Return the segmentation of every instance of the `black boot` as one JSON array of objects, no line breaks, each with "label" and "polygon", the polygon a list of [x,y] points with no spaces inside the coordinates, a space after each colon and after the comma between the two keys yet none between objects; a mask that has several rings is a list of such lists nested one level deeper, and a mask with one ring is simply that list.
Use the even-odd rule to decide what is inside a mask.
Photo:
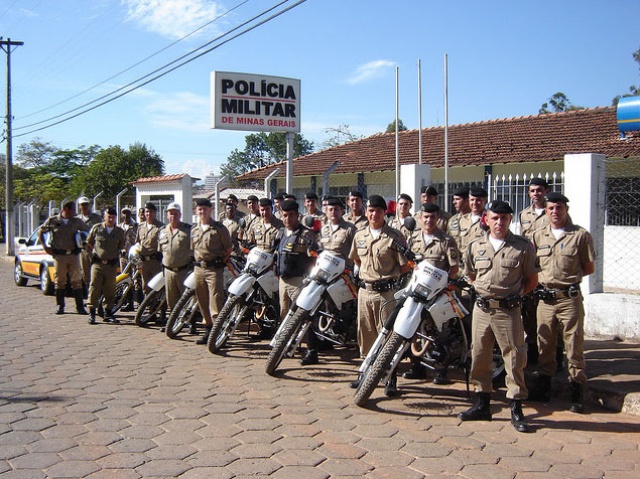
[{"label": "black boot", "polygon": [[121,311],[126,312],[133,312],[134,310],[134,296],[133,289],[130,289],[127,295],[124,306],[121,309]]},{"label": "black boot", "polygon": [[362,375],[359,375],[357,379],[353,381],[350,382],[349,385],[350,388],[355,389],[359,388],[362,380]]},{"label": "black boot", "polygon": [[209,338],[212,328],[212,326],[205,326],[205,331],[202,337],[196,341],[196,344],[203,345],[208,343]]},{"label": "black boot", "polygon": [[490,409],[490,393],[476,393],[476,396],[474,404],[470,409],[459,414],[458,417],[461,421],[492,421],[492,415]]},{"label": "black boot", "polygon": [[444,368],[438,369],[436,375],[433,380],[433,383],[439,385],[445,385],[450,384],[450,382],[447,376],[448,370],[445,366]]},{"label": "black boot", "polygon": [[395,370],[387,382],[385,386],[384,394],[388,397],[395,397],[399,395],[399,392],[397,388],[397,374]]},{"label": "black boot", "polygon": [[511,400],[510,408],[511,410],[511,421],[516,431],[525,433],[530,431],[530,427],[526,421],[524,415],[522,411],[522,405],[520,400]]},{"label": "black boot", "polygon": [[107,308],[105,311],[103,318],[103,322],[110,323],[118,324],[120,322],[119,320],[115,318],[115,315],[112,308]]},{"label": "black boot", "polygon": [[403,374],[403,377],[407,379],[426,379],[426,369],[418,360],[413,360],[411,368]]},{"label": "black boot", "polygon": [[543,375],[538,375],[536,380],[535,385],[529,393],[528,400],[536,402],[550,402],[551,376]]},{"label": "black boot", "polygon": [[198,334],[198,330],[197,323],[195,322],[191,322],[190,324],[189,333],[190,335],[194,335]]},{"label": "black boot", "polygon": [[136,299],[138,306],[143,302],[144,298],[144,293],[142,289],[136,289],[135,293]]},{"label": "black boot", "polygon": [[62,290],[58,289],[56,291],[55,289],[56,301],[57,308],[55,314],[60,315],[65,314],[65,291],[63,288]]},{"label": "black boot", "polygon": [[81,289],[78,289],[74,290],[74,296],[76,304],[76,309],[78,314],[86,315],[88,314],[84,306],[84,301],[83,290]]},{"label": "black boot", "polygon": [[307,349],[305,356],[301,359],[300,364],[303,365],[309,365],[318,364],[319,362],[317,349]]},{"label": "black boot", "polygon": [[571,381],[571,402],[570,411],[576,413],[580,413],[580,414],[584,412],[584,388],[582,384]]},{"label": "black boot", "polygon": [[90,315],[88,322],[90,324],[96,324],[96,308],[91,307],[89,311],[89,317]]}]

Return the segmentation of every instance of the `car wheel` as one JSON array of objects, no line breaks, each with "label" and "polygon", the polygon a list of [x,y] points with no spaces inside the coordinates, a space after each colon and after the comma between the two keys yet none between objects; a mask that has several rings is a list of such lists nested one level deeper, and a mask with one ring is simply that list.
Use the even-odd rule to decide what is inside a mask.
[{"label": "car wheel", "polygon": [[16,285],[19,286],[26,286],[28,281],[27,279],[23,277],[23,272],[21,262],[19,262],[19,261],[15,263],[14,272],[14,280]]},{"label": "car wheel", "polygon": [[40,288],[43,294],[48,296],[53,295],[54,289],[54,285],[49,275],[48,266],[45,264],[40,267]]}]

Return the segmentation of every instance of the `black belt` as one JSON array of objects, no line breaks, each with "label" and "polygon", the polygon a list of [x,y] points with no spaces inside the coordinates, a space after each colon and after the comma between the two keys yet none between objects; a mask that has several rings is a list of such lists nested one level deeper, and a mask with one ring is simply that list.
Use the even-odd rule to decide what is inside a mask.
[{"label": "black belt", "polygon": [[92,264],[101,264],[106,265],[115,266],[119,263],[119,259],[118,258],[112,259],[103,259],[97,256],[98,255],[93,255],[91,259]]},{"label": "black belt", "polygon": [[225,264],[225,262],[223,258],[215,258],[215,259],[207,261],[198,261],[194,262],[194,265],[203,268],[213,268],[215,269],[224,268]]},{"label": "black belt", "polygon": [[539,285],[542,286],[534,291],[537,297],[545,302],[552,302],[558,299],[569,298],[573,299],[579,297],[580,293],[580,284],[575,284],[570,286],[566,289],[549,289],[543,285]]},{"label": "black belt", "polygon": [[164,265],[163,264],[163,268],[164,268],[175,273],[188,269],[191,267],[191,264],[189,263],[185,265],[180,267],[175,268]]},{"label": "black belt", "polygon": [[52,250],[54,255],[77,255],[81,251],[78,247],[74,249],[67,250],[61,249],[54,249]]},{"label": "black belt", "polygon": [[506,298],[501,299],[493,298],[485,298],[478,296],[476,299],[476,304],[479,308],[484,310],[491,309],[503,309],[507,310],[514,309],[521,306],[522,300],[520,296],[510,296]]},{"label": "black belt", "polygon": [[369,291],[380,292],[385,292],[391,290],[396,286],[397,282],[397,278],[391,278],[387,279],[371,282],[361,281],[359,286]]}]

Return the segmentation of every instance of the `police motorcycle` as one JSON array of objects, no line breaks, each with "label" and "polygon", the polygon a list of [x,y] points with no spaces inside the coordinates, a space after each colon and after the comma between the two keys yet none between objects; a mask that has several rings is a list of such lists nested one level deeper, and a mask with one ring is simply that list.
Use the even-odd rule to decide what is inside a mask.
[{"label": "police motorcycle", "polygon": [[293,357],[310,327],[320,339],[336,345],[356,345],[357,331],[356,313],[357,303],[357,291],[346,269],[346,263],[344,259],[332,252],[324,250],[320,253],[310,274],[304,281],[302,288],[294,303],[279,327],[270,344],[272,348],[267,358],[265,371],[270,375],[274,375],[277,368],[285,357]]},{"label": "police motorcycle", "polygon": [[[114,314],[133,301],[133,292],[137,278],[140,274],[139,269],[140,260],[139,249],[139,244],[135,244],[130,248],[127,256],[128,260],[125,267],[116,278],[116,285],[114,306],[110,314]],[[104,308],[103,303],[100,308]]]},{"label": "police motorcycle", "polygon": [[247,334],[252,332],[251,324],[256,324],[260,331],[259,335],[265,335],[276,328],[279,320],[279,300],[278,296],[279,282],[273,268],[275,257],[273,251],[266,251],[254,246],[249,252],[242,272],[228,285],[226,302],[213,323],[207,345],[210,353],[218,353],[243,320],[248,321]]},{"label": "police motorcycle", "polygon": [[[197,323],[201,317],[200,311],[195,293],[195,274],[192,270],[183,282],[185,289],[179,300],[170,312],[166,328],[166,335],[172,339],[176,339],[185,326],[191,325],[191,333],[196,334]],[[224,276],[225,289],[240,273],[244,265],[244,259],[241,257],[232,256],[225,267]]]},{"label": "police motorcycle", "polygon": [[165,284],[164,273],[161,271],[154,276],[147,284],[149,291],[145,296],[143,300],[137,309],[134,321],[137,326],[145,327],[151,322],[158,320],[158,314],[160,317],[167,307],[165,291]]}]

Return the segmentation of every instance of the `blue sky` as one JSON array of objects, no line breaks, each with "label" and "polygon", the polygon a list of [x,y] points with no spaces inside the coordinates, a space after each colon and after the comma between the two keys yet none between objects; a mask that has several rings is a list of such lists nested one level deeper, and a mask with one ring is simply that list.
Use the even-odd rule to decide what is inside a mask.
[{"label": "blue sky", "polygon": [[[64,123],[34,132],[49,123],[40,123],[86,104],[158,69],[277,4],[276,0],[0,0],[0,35],[25,44],[11,51],[14,148],[37,137],[63,149],[96,144],[104,147],[142,142],[162,156],[169,174],[185,172],[201,178],[217,170],[233,149],[243,149],[246,132],[212,130],[209,126],[210,72],[214,70],[256,73],[301,79],[301,133],[319,148],[330,135],[325,130],[346,124],[355,135],[368,135],[383,131],[395,116],[395,68],[400,67],[400,118],[409,129],[418,128],[417,61],[422,63],[423,128],[444,124],[443,89],[443,57],[446,52],[449,63],[449,124],[456,124],[537,114],[540,105],[556,92],[563,91],[574,104],[586,107],[608,106],[614,96],[627,92],[630,85],[640,83],[640,71],[631,54],[640,47],[637,23],[640,16],[640,2],[625,0],[502,1],[452,0],[309,0],[265,24],[121,98]],[[0,87],[4,98],[7,56],[0,56]],[[207,27],[179,40],[208,23]]]}]

